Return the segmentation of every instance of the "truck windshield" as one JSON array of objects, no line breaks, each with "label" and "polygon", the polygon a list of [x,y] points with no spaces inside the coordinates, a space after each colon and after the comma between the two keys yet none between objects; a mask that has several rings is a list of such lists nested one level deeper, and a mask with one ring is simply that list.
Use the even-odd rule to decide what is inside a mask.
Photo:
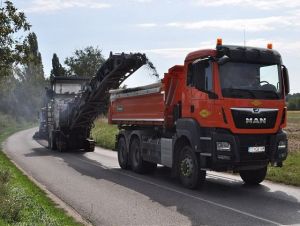
[{"label": "truck windshield", "polygon": [[272,65],[260,64],[255,64],[235,62],[229,62],[219,66],[219,70],[222,93],[223,97],[237,98],[260,99],[278,99],[282,97],[281,91],[280,66],[276,64]]},{"label": "truck windshield", "polygon": [[55,86],[55,93],[58,94],[76,94],[81,90],[82,86],[81,84],[77,84],[73,83],[70,84],[66,83],[56,83]]}]

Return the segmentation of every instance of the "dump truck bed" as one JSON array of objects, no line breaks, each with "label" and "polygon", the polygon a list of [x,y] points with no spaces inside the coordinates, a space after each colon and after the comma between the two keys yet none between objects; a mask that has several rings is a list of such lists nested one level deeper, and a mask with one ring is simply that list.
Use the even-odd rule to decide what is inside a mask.
[{"label": "dump truck bed", "polygon": [[115,124],[142,125],[164,125],[164,112],[165,108],[164,101],[164,91],[161,83],[156,83],[145,86],[127,89],[110,90],[110,97],[111,103],[109,115],[109,119],[110,123]]}]

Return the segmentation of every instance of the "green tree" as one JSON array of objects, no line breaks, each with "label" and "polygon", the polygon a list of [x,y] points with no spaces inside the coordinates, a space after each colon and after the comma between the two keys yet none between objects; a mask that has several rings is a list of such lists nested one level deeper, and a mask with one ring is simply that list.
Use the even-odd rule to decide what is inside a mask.
[{"label": "green tree", "polygon": [[27,36],[23,43],[24,47],[23,68],[24,66],[24,77],[23,79],[27,80],[40,81],[44,81],[44,73],[41,55],[38,48],[38,43],[36,34],[33,32]]},{"label": "green tree", "polygon": [[22,104],[19,103],[22,108],[20,113],[24,114],[25,117],[29,119],[33,117],[36,117],[36,113],[41,106],[42,98],[44,91],[44,86],[46,85],[45,80],[43,67],[41,54],[39,51],[37,37],[35,33],[29,33],[29,35],[25,38],[24,43],[25,49],[24,53],[23,66],[21,70],[23,75],[23,80],[16,91],[16,95],[19,102],[23,99]]},{"label": "green tree", "polygon": [[81,50],[75,50],[74,55],[70,57],[66,58],[65,62],[64,62],[69,68],[68,73],[72,75],[89,77],[94,76],[99,68],[103,63],[105,60],[102,54],[102,51],[97,47],[95,48],[91,46],[89,46]]},{"label": "green tree", "polygon": [[30,30],[30,24],[26,21],[26,17],[24,13],[18,11],[11,1],[5,1],[3,5],[0,9],[0,77],[7,76],[13,73],[12,72],[13,64],[16,63],[22,62],[23,58],[22,58],[24,51],[24,44],[21,38],[23,34],[22,31],[25,32]]},{"label": "green tree", "polygon": [[289,101],[288,104],[288,110],[296,110],[296,103],[293,101]]},{"label": "green tree", "polygon": [[288,103],[288,110],[300,110],[300,93],[295,93],[293,94],[289,94],[286,99]]},{"label": "green tree", "polygon": [[299,110],[300,108],[300,97],[296,97],[298,98],[295,98],[296,109]]},{"label": "green tree", "polygon": [[24,47],[24,55],[22,61],[22,65],[14,66],[14,76],[5,77],[5,88],[2,90],[3,94],[0,98],[0,107],[3,112],[16,117],[17,118],[24,118],[27,120],[32,120],[36,118],[36,113],[41,105],[42,98],[44,91],[44,87],[46,83],[44,76],[43,66],[42,62],[41,53],[39,52],[38,45],[37,36],[33,33],[29,33],[27,37],[25,38],[23,43]]},{"label": "green tree", "polygon": [[64,76],[66,75],[66,71],[64,67],[61,65],[58,57],[56,53],[54,53],[52,59],[52,65],[51,76]]}]

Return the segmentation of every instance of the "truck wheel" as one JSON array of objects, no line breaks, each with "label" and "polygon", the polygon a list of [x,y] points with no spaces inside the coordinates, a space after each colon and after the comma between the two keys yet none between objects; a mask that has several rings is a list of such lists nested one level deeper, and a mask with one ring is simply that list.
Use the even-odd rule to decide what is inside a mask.
[{"label": "truck wheel", "polygon": [[56,143],[57,149],[61,152],[65,152],[67,149],[67,145],[66,140],[61,136],[63,135],[58,135],[56,138]]},{"label": "truck wheel", "polygon": [[157,165],[158,164],[148,162],[143,160],[142,157],[141,153],[140,142],[138,138],[134,138],[131,143],[130,146],[130,164],[133,171],[140,174],[153,172],[156,169]]},{"label": "truck wheel", "polygon": [[261,183],[265,178],[267,171],[267,166],[265,167],[260,169],[252,170],[242,170],[239,172],[240,176],[245,183],[246,184],[253,185],[257,185]]},{"label": "truck wheel", "polygon": [[54,132],[50,132],[48,138],[48,146],[50,150],[55,150],[57,149],[56,142],[55,134]]},{"label": "truck wheel", "polygon": [[206,175],[206,171],[200,170],[199,162],[197,157],[195,153],[189,145],[183,147],[180,153],[179,162],[179,166],[178,164],[179,170],[178,169],[179,174],[179,178],[183,186],[190,189],[194,189],[203,184],[205,180]]},{"label": "truck wheel", "polygon": [[94,152],[95,148],[95,146],[93,145],[90,146],[84,149],[85,152]]},{"label": "truck wheel", "polygon": [[87,152],[94,152],[95,148],[95,142],[92,140],[88,140],[88,139],[83,142],[84,144],[84,151]]},{"label": "truck wheel", "polygon": [[127,169],[129,168],[128,153],[126,145],[125,139],[124,137],[120,137],[118,141],[117,152],[118,150],[118,160],[119,164],[122,169]]}]

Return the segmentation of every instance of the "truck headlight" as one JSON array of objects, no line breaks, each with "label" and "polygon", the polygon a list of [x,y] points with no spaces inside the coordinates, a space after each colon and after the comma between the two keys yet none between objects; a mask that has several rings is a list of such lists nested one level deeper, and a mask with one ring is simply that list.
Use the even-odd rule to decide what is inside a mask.
[{"label": "truck headlight", "polygon": [[286,149],[287,148],[287,144],[286,140],[281,140],[283,141],[279,141],[278,145],[278,149]]},{"label": "truck headlight", "polygon": [[230,151],[231,150],[231,146],[230,143],[226,142],[216,142],[216,146],[218,151]]}]

